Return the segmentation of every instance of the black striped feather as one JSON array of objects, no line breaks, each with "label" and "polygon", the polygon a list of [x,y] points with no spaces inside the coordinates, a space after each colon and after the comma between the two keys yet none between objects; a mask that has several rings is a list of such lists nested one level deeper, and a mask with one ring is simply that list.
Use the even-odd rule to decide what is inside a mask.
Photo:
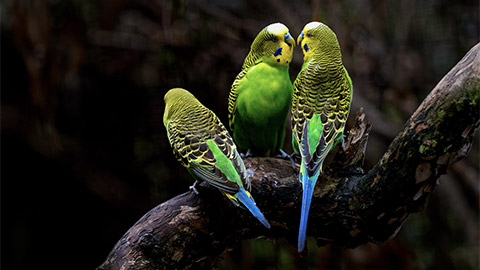
[{"label": "black striped feather", "polygon": [[236,102],[238,97],[239,91],[239,84],[242,79],[246,76],[246,71],[242,70],[237,76],[234,81],[231,88],[229,95],[228,102],[228,112],[229,124],[229,128],[233,131],[234,126],[235,114]]},{"label": "black striped feather", "polygon": [[225,175],[215,166],[216,162],[214,156],[207,143],[208,140],[213,140],[220,150],[224,154],[231,160],[236,168],[245,187],[249,187],[250,183],[246,174],[246,170],[234,143],[227,130],[216,115],[210,110],[201,104],[192,94],[187,98],[178,99],[174,105],[169,107],[171,111],[169,119],[165,123],[169,141],[173,149],[173,153],[179,162],[193,173],[196,178],[205,181],[218,188],[232,194],[237,192],[239,188],[237,184],[226,179]]},{"label": "black striped feather", "polygon": [[[306,165],[312,169],[316,168],[323,161],[335,142],[343,132],[349,112],[351,99],[351,88],[345,71],[341,62],[323,62],[313,58],[305,69],[300,72],[294,84],[294,91],[292,101],[292,131],[297,141],[301,143],[303,135],[305,131],[304,126],[305,120],[310,120],[314,114],[320,114],[323,127],[323,135],[315,153],[310,153],[312,158],[308,160]],[[305,150],[305,145],[299,145],[299,148]],[[313,164],[308,164],[311,160]]]}]

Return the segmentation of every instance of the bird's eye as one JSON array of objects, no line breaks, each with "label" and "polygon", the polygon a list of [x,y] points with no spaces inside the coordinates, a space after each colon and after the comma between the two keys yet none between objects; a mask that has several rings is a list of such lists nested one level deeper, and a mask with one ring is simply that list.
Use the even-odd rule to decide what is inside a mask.
[{"label": "bird's eye", "polygon": [[311,37],[313,35],[311,33],[307,33],[307,37]]},{"label": "bird's eye", "polygon": [[274,42],[277,42],[278,40],[278,38],[277,37],[273,37],[271,40]]}]

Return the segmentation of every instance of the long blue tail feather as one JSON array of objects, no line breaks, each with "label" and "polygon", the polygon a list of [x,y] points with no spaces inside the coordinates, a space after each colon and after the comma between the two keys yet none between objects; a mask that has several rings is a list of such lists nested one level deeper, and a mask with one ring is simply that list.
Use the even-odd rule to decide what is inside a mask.
[{"label": "long blue tail feather", "polygon": [[303,187],[302,205],[301,212],[301,216],[299,229],[298,242],[298,251],[299,253],[303,251],[305,247],[306,239],[306,234],[308,218],[311,202],[316,181],[318,177],[318,173],[314,174],[310,179],[307,175],[307,173],[300,173],[301,180]]},{"label": "long blue tail feather", "polygon": [[271,227],[269,223],[259,209],[255,204],[254,202],[247,193],[245,189],[241,188],[237,194],[236,192],[236,196],[245,206],[266,228],[270,229]]}]

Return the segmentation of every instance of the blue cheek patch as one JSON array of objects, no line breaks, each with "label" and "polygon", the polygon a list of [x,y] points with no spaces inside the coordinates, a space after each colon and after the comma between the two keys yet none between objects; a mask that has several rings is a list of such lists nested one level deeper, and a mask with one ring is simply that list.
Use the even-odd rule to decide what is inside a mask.
[{"label": "blue cheek patch", "polygon": [[304,47],[305,52],[308,52],[309,50],[308,45],[307,47],[307,42],[306,44],[305,42]]},{"label": "blue cheek patch", "polygon": [[281,55],[282,51],[282,47],[279,48],[275,51],[273,55],[276,57],[276,56]]}]

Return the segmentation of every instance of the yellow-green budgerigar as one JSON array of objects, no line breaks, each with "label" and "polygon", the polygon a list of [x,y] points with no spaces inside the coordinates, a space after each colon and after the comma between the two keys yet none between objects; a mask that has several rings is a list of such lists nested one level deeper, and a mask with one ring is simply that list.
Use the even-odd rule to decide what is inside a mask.
[{"label": "yellow-green budgerigar", "polygon": [[343,65],[340,47],[335,33],[325,24],[318,22],[307,23],[298,38],[297,44],[301,46],[304,56],[304,63],[294,83],[294,89],[292,101],[292,144],[295,152],[301,156],[301,166],[299,176],[303,189],[301,216],[298,240],[298,251],[302,252],[305,246],[307,223],[313,191],[324,161],[327,155],[337,143],[343,142],[343,134],[346,122],[349,114],[353,88],[352,83],[347,71]]},{"label": "yellow-green budgerigar", "polygon": [[281,23],[273,23],[261,30],[254,40],[240,72],[232,84],[228,102],[228,110],[229,124],[235,142],[240,149],[259,156],[270,156],[282,149],[284,141],[286,120],[291,103],[293,88],[288,69],[292,58],[295,41],[291,36],[287,27]]},{"label": "yellow-green budgerigar", "polygon": [[175,156],[188,170],[196,180],[202,180],[219,189],[237,206],[242,204],[266,227],[270,229],[270,225],[255,203],[249,192],[250,183],[245,166],[228,131],[213,112],[200,103],[191,93],[184,89],[175,88],[168,91],[165,96],[165,109],[163,121],[166,128],[169,141]]}]

